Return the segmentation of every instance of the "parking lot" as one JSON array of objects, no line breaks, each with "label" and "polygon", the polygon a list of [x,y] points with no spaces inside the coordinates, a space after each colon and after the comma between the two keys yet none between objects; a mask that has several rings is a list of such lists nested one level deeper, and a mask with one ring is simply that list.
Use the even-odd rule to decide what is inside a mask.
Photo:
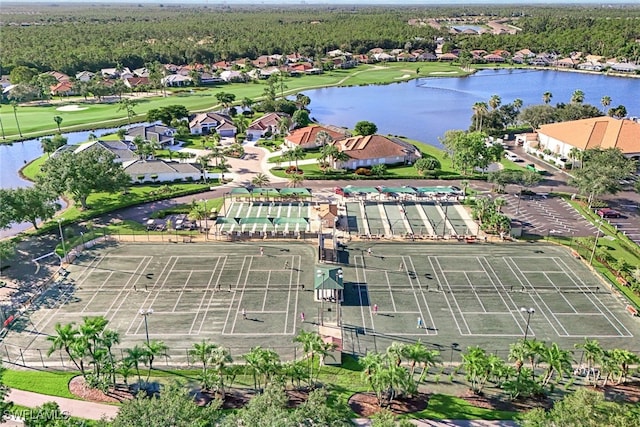
[{"label": "parking lot", "polygon": [[610,207],[620,213],[620,217],[614,217],[604,218],[604,220],[610,223],[623,233],[631,240],[640,245],[640,207],[637,201],[629,198],[622,192],[620,195],[611,197],[611,200],[607,200]]},{"label": "parking lot", "polygon": [[583,218],[568,202],[559,197],[550,197],[546,194],[526,195],[519,197],[517,193],[503,195],[507,203],[502,210],[511,217],[521,221],[523,225],[523,234],[544,236],[555,235],[570,237],[593,236],[596,231],[596,227]]}]

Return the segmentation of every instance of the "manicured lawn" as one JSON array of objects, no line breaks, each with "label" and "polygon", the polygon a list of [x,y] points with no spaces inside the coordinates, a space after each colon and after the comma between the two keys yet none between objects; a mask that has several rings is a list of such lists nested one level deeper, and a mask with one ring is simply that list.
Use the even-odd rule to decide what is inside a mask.
[{"label": "manicured lawn", "polygon": [[[322,154],[318,151],[307,151],[306,150],[304,159],[300,160],[316,159],[320,158]],[[280,163],[284,165],[288,165],[289,161],[285,159],[284,160],[282,156],[275,156],[268,159],[268,163]],[[295,165],[295,162],[292,162],[292,165]]]},{"label": "manicured lawn", "polygon": [[66,372],[34,371],[11,370],[7,369],[4,373],[2,379],[4,384],[10,388],[14,388],[53,396],[57,396],[69,398],[77,398],[69,392],[68,385],[69,381],[78,374]]},{"label": "manicured lawn", "polygon": [[[81,97],[70,97],[61,104],[52,104],[37,106],[18,105],[16,113],[23,136],[29,138],[56,133],[57,126],[53,119],[54,115],[62,117],[61,131],[65,132],[83,129],[124,126],[128,122],[125,111],[118,111],[119,103],[97,103],[91,98],[88,103]],[[344,86],[391,83],[418,77],[415,70],[420,67],[420,77],[440,75],[440,73],[456,72],[452,74],[441,74],[447,76],[465,75],[460,69],[449,64],[433,63],[390,63],[386,64],[364,65],[348,70],[335,70],[319,75],[286,78],[285,96],[307,89],[340,85]],[[263,95],[266,84],[263,80],[249,83],[237,83],[216,85],[188,90],[167,91],[169,96],[165,97],[160,93],[134,99],[139,102],[134,108],[135,114],[134,121],[144,121],[149,110],[174,104],[183,105],[192,112],[211,110],[220,107],[215,95],[222,91],[235,94],[237,102],[246,97],[259,100]],[[2,108],[0,115],[8,140],[18,139],[17,125],[12,108]],[[59,111],[60,106],[77,104],[84,109],[77,111]]]},{"label": "manicured lawn", "polygon": [[518,413],[516,412],[494,410],[476,407],[472,405],[463,399],[454,396],[439,394],[435,394],[430,396],[427,409],[409,415],[410,418],[419,419],[449,419],[472,420],[476,419],[495,420],[514,420]]}]

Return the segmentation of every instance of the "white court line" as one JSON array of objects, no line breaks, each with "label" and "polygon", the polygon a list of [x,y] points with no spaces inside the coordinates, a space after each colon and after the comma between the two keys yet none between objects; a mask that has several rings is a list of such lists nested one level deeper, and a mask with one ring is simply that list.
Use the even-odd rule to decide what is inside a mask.
[{"label": "white court line", "polygon": [[471,290],[472,290],[474,295],[480,306],[485,312],[486,310],[483,303],[482,305],[481,299],[478,294],[475,290],[471,281],[469,278],[467,272],[463,273],[466,280],[469,285]]},{"label": "white court line", "polygon": [[[430,324],[433,329],[435,333],[431,334],[432,330],[426,329],[428,335],[438,335],[437,326],[436,326],[430,310],[417,273],[413,261],[412,256],[408,256],[410,264],[411,262],[411,267],[414,272],[418,286],[418,290],[421,294],[430,320]],[[421,308],[416,291],[414,291],[414,294],[421,318],[426,322],[426,320]],[[413,288],[413,280],[409,277],[412,288]],[[406,268],[406,262],[405,265]],[[408,276],[408,270],[407,273]]]},{"label": "white court line", "polygon": [[[559,294],[565,301],[570,308],[570,309],[574,311],[574,313],[578,313],[578,312],[568,299],[566,298],[565,294],[561,292],[560,288],[551,280],[547,272],[542,272],[543,275],[546,279],[556,290]],[[558,274],[559,273],[553,272],[554,274]]]},{"label": "white court line", "polygon": [[361,314],[363,327],[366,329],[366,323],[365,319],[363,302],[362,297],[362,287],[361,283],[364,283],[360,280],[359,273],[360,269],[358,265],[358,259],[362,258],[362,256],[354,256],[354,262],[355,268],[356,278],[358,285],[358,294],[360,305]]},{"label": "white court line", "polygon": [[[445,300],[446,300],[451,312],[454,319],[461,335],[467,335],[472,334],[464,316],[460,316],[463,323],[464,323],[468,333],[466,334],[463,333],[457,320],[453,310],[449,301],[449,295],[451,295],[455,304],[457,308],[458,313],[461,313],[462,311],[454,294],[450,292],[448,296],[445,292]],[[442,274],[443,281],[444,281],[451,292],[451,288],[446,277],[446,275]],[[438,257],[434,257],[434,258],[439,270],[442,271],[439,262]],[[434,267],[434,274],[438,275]],[[430,261],[432,257],[429,257]],[[444,288],[440,288],[443,290],[444,292]]]},{"label": "white court line", "polygon": [[[115,317],[118,312],[126,300],[127,298],[122,298],[122,293],[125,291],[129,284],[129,280],[122,288],[118,293],[118,297],[114,298],[113,302],[110,306],[106,311],[106,313],[112,310],[114,305],[117,301],[121,301],[120,302],[113,313],[107,318],[111,322]],[[137,275],[137,278],[134,284],[135,287],[142,274],[142,273],[149,265],[153,259],[153,256],[145,256],[141,262],[140,265],[147,259],[147,261],[141,273]],[[126,295],[129,296],[129,291],[127,291]],[[136,269],[137,274],[138,269]]]},{"label": "white court line", "polygon": [[80,286],[84,285],[84,283],[92,272],[96,270],[97,267],[102,261],[105,258],[104,255],[100,255],[93,258],[85,267],[80,273],[76,279],[76,283]]},{"label": "white court line", "polygon": [[[208,301],[207,306],[200,325],[197,335],[201,334],[206,318],[211,308],[214,296],[217,294],[215,289],[211,294]],[[221,257],[223,259],[223,263],[222,267],[218,271],[218,275],[216,279],[216,284],[215,288],[219,291],[221,291],[220,287],[220,283],[222,272],[225,271],[225,268],[228,258],[227,254]],[[228,290],[231,292],[231,289]],[[213,278],[213,272],[212,275]]]},{"label": "white court line", "polygon": [[[481,266],[485,269],[485,273],[489,279],[496,290],[506,309],[507,309],[507,313],[511,315],[514,322],[516,326],[517,326],[521,333],[525,333],[517,320],[513,313],[513,310],[509,309],[509,305],[503,296],[500,290],[496,284],[496,281],[505,292],[507,290],[500,278],[491,264],[485,257],[481,257],[483,258],[478,260]],[[509,300],[514,308],[518,306],[517,305],[509,293],[507,291],[506,295]],[[493,278],[487,269],[488,268],[493,275]],[[503,260],[504,263],[504,257]]]},{"label": "white court line", "polygon": [[[143,307],[146,307],[147,309],[152,308],[153,304],[159,295],[159,292],[162,288],[168,279],[171,273],[171,271],[175,266],[177,262],[179,257],[175,256],[170,256],[163,268],[163,269],[151,288],[153,291],[160,280],[164,275],[164,279],[159,289],[151,300],[150,305],[148,302],[153,292],[149,292],[147,296],[144,300]],[[125,335],[130,335],[130,331],[133,325],[136,320],[137,316],[133,316],[130,324],[125,333]],[[136,335],[142,324],[142,322],[140,322],[134,332]],[[172,264],[167,273],[165,275],[165,272],[169,266],[169,264]]]},{"label": "white court line", "polygon": [[[598,299],[596,297],[596,301],[600,302],[600,305],[608,312],[610,316],[614,318],[627,333],[627,335],[623,334],[621,330],[612,323],[609,316],[605,315],[600,306],[593,302],[592,295],[584,294],[587,298],[609,322],[619,333],[623,337],[632,337],[633,335],[620,321],[617,316],[610,311],[609,308]],[[574,277],[578,277],[564,262],[564,260],[561,260],[564,265],[573,273],[573,276],[569,274],[565,271],[565,273],[569,278],[572,281],[576,284]],[[558,265],[562,268],[562,267],[558,261]]]},{"label": "white court line", "polygon": [[[236,285],[236,292],[233,293],[228,312],[223,329],[223,335],[229,320],[229,316],[231,315],[231,311],[236,303],[235,300],[238,293],[241,278],[244,273],[245,279],[243,284],[243,288],[240,295],[238,299],[238,304],[242,302],[242,298],[244,294],[244,288],[248,279],[251,264],[253,260],[253,256],[245,255],[243,261],[238,278]],[[237,310],[235,310],[235,314],[231,325],[231,329],[230,333],[234,333],[238,312],[240,309],[239,305]],[[245,271],[245,264],[248,257],[249,259],[249,268]]]},{"label": "white court line", "polygon": [[[200,300],[200,303],[197,310],[198,314],[202,311],[202,307],[206,298],[207,292],[211,291],[209,288],[211,284],[216,271],[218,266],[220,262],[221,257],[217,256],[216,263],[213,270],[207,270],[210,272],[210,276],[203,294]],[[199,315],[195,315],[193,320],[191,326],[189,330],[189,335],[192,335],[195,324]],[[200,327],[201,328],[205,317],[207,313],[206,310],[203,313],[203,320]],[[211,290],[212,294],[215,292]],[[199,329],[198,334],[199,336],[200,331]]]},{"label": "white court line", "polygon": [[[518,281],[523,289],[525,289],[527,284],[531,287],[531,285],[527,278],[523,275],[513,257],[503,257],[504,262],[509,268],[514,276]],[[528,294],[529,298],[535,303],[538,310],[543,316],[547,321],[556,334],[556,335],[561,336],[555,326],[546,314],[545,311],[540,309],[540,305],[538,301],[532,297],[532,295]],[[520,272],[519,274],[513,269],[515,268]],[[545,306],[548,310],[549,308],[545,303]],[[523,315],[521,313],[521,318]]]},{"label": "white court line", "polygon": [[397,311],[395,303],[395,299],[393,297],[393,292],[391,288],[391,283],[389,279],[389,275],[387,270],[384,270],[386,280],[389,294],[389,296],[393,310],[394,314]]}]

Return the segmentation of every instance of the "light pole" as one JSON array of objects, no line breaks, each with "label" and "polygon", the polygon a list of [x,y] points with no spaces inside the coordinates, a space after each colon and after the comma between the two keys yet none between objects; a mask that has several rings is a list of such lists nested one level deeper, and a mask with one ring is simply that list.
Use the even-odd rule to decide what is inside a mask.
[{"label": "light pole", "polygon": [[147,317],[152,314],[153,314],[153,309],[148,308],[150,309],[141,309],[139,310],[139,314],[143,317],[144,321],[146,338],[147,346],[149,346],[149,337],[148,326]]},{"label": "light pole", "polygon": [[324,312],[324,298],[325,300],[324,294],[325,296],[324,289],[325,278],[326,274],[325,271],[318,269],[317,272],[317,277],[321,277],[322,279],[321,285],[320,287],[321,293],[320,298],[321,302],[320,319],[320,326],[324,326],[323,320]]},{"label": "light pole", "polygon": [[203,198],[203,199],[200,200],[204,203],[204,208],[205,228],[205,240],[208,240],[209,229],[208,224],[208,216],[209,214],[207,210],[207,200]]},{"label": "light pole", "polygon": [[592,266],[592,262],[594,257],[597,246],[598,241],[601,230],[602,222],[601,220],[599,221],[598,222],[598,227],[595,239],[594,244],[590,257],[589,261],[589,265]]},{"label": "light pole", "polygon": [[527,320],[526,324],[524,337],[524,341],[526,341],[528,336],[529,327],[531,316],[535,313],[535,309],[533,308],[529,308],[521,307],[520,310],[522,313],[526,313],[527,315]]},{"label": "light pole", "polygon": [[64,221],[64,218],[59,218],[57,220],[59,227],[59,232],[61,240],[63,251],[63,261],[66,261],[67,257],[66,248],[64,237],[62,229],[62,221]]},{"label": "light pole", "polygon": [[[336,303],[336,326],[340,326],[341,325],[340,312],[340,301],[339,292],[335,295]],[[344,270],[340,269],[337,272],[337,278],[338,283],[341,283],[343,279],[343,271]],[[344,291],[344,284],[343,286],[343,293]]]}]

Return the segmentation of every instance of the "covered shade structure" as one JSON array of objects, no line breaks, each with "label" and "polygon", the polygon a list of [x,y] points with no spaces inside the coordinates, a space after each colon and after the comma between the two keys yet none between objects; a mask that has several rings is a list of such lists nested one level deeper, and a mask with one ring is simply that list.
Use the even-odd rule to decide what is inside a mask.
[{"label": "covered shade structure", "polygon": [[344,286],[342,269],[338,268],[329,268],[325,266],[317,266],[314,282],[314,299],[317,301],[321,301],[342,302],[344,299]]}]

